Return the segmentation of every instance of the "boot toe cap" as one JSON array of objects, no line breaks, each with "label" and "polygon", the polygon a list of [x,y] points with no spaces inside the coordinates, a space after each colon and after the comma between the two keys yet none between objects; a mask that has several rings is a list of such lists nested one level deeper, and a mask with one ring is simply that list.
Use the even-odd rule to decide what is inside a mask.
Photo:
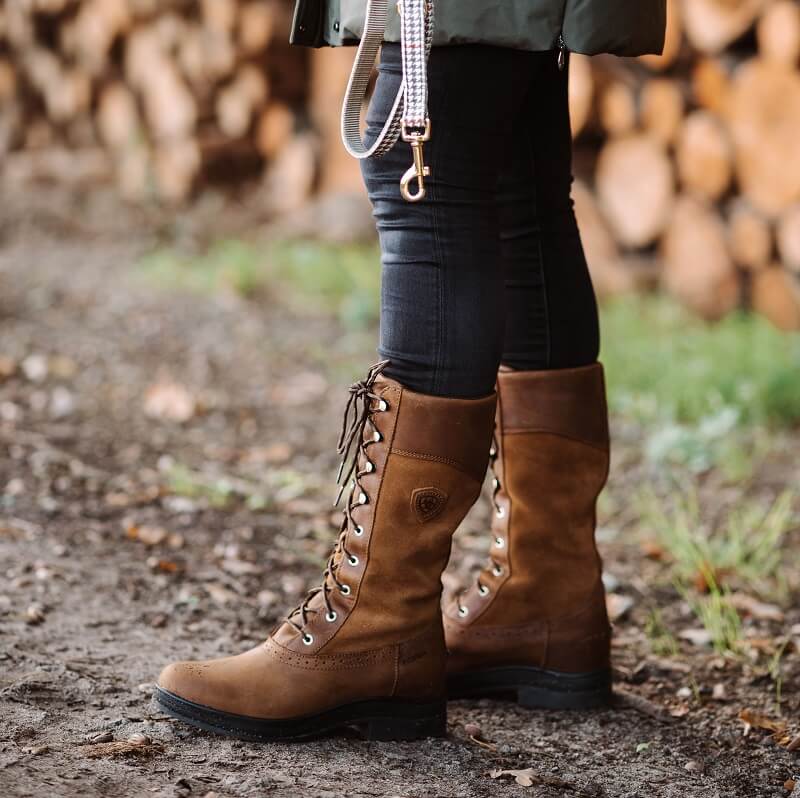
[{"label": "boot toe cap", "polygon": [[269,666],[263,645],[233,657],[202,661],[181,661],[169,665],[161,672],[157,684],[158,688],[186,701],[227,713],[254,716],[259,716],[267,710],[274,692],[269,675]]},{"label": "boot toe cap", "polygon": [[186,700],[198,703],[207,703],[208,695],[204,701],[202,695],[208,691],[207,676],[208,667],[204,662],[175,662],[162,669],[157,682],[158,688],[178,696]]}]

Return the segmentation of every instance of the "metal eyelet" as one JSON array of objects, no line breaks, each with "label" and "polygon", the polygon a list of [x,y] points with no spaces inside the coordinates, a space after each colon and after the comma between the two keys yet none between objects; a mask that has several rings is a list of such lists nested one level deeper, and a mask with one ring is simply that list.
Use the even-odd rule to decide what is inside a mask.
[{"label": "metal eyelet", "polygon": [[354,530],[354,534],[358,537],[359,537],[363,536],[364,532],[364,527],[360,525],[357,525]]},{"label": "metal eyelet", "polygon": [[496,537],[494,543],[495,541],[495,546],[498,548],[504,548],[505,546],[505,541],[504,539],[500,537]]},{"label": "metal eyelet", "polygon": [[385,400],[381,399],[378,405],[378,409],[380,412],[384,412],[388,410],[388,404]]},{"label": "metal eyelet", "polygon": [[497,507],[496,512],[496,516],[499,518],[504,518],[506,513],[504,507]]},{"label": "metal eyelet", "polygon": [[365,466],[365,471],[368,473],[372,473],[375,469],[375,464],[368,460]]},{"label": "metal eyelet", "polygon": [[336,611],[331,611],[325,615],[325,619],[328,623],[332,623],[336,621],[338,616],[338,615]]},{"label": "metal eyelet", "polygon": [[358,498],[358,504],[363,505],[367,503],[368,499],[367,495],[362,491],[361,491]]},{"label": "metal eyelet", "polygon": [[349,596],[351,592],[351,589],[349,585],[344,584],[339,587],[339,589],[342,594],[342,595]]},{"label": "metal eyelet", "polygon": [[358,565],[359,561],[358,557],[354,555],[349,555],[348,560],[349,564],[354,567]]},{"label": "metal eyelet", "polygon": [[458,615],[463,618],[464,617],[468,616],[469,612],[468,608],[464,606],[459,606],[458,609]]},{"label": "metal eyelet", "polygon": [[302,642],[307,646],[313,645],[314,639],[312,635],[308,633],[304,633],[302,637]]},{"label": "metal eyelet", "polygon": [[499,577],[503,575],[503,570],[500,566],[496,566],[492,569],[492,573],[495,577]]},{"label": "metal eyelet", "polygon": [[478,591],[479,595],[483,597],[487,596],[490,592],[489,588],[482,584],[478,586]]},{"label": "metal eyelet", "polygon": [[490,458],[491,457],[495,457],[497,454],[497,450],[495,446],[492,446],[489,451]]},{"label": "metal eyelet", "polygon": [[373,435],[373,441],[375,442],[379,442],[382,440],[382,436],[380,432],[381,431],[375,430],[374,434]]}]

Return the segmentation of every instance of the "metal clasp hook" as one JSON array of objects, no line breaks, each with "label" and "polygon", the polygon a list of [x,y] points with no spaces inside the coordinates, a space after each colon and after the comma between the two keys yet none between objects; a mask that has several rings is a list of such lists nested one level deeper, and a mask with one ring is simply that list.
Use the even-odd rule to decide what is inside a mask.
[{"label": "metal clasp hook", "polygon": [[[413,163],[403,176],[400,182],[401,195],[406,201],[417,202],[423,199],[427,195],[424,183],[424,178],[430,176],[431,172],[430,167],[425,165],[424,160],[423,143],[429,140],[431,135],[431,125],[430,120],[426,118],[424,132],[407,133],[404,126],[402,136],[403,140],[409,143],[412,149]],[[413,180],[417,181],[417,193],[412,193],[410,186]]]}]

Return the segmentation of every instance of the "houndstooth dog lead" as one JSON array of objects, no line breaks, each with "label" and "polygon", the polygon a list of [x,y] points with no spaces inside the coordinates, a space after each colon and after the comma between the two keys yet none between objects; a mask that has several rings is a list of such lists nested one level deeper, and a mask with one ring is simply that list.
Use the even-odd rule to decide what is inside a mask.
[{"label": "houndstooth dog lead", "polygon": [[[421,201],[426,195],[424,178],[430,176],[430,168],[424,164],[423,144],[430,139],[431,125],[427,108],[428,91],[427,76],[427,62],[433,38],[434,9],[433,0],[399,0],[397,5],[401,20],[401,45],[403,69],[403,80],[382,131],[368,148],[363,141],[360,130],[361,111],[367,92],[372,70],[385,33],[388,10],[388,0],[368,0],[364,29],[346,91],[341,115],[341,129],[344,146],[351,155],[360,160],[383,155],[393,147],[400,137],[411,145],[414,163],[401,178],[400,185],[401,196],[409,202]],[[410,187],[415,180],[417,185],[415,191]]]}]

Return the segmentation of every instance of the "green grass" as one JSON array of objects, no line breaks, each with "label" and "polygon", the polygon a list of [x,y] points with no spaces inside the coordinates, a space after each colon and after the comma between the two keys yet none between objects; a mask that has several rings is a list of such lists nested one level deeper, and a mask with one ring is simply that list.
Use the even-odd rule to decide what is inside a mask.
[{"label": "green grass", "polygon": [[682,424],[706,426],[706,437],[723,436],[736,424],[751,423],[785,426],[800,424],[800,335],[780,332],[764,320],[754,315],[734,314],[715,324],[704,323],[668,299],[650,296],[621,299],[607,304],[602,311],[603,348],[602,357],[608,371],[611,410],[649,422],[669,420],[680,430]]},{"label": "green grass", "polygon": [[707,594],[697,594],[686,589],[682,590],[684,598],[709,635],[715,651],[721,654],[739,654],[742,648],[743,632],[741,619],[731,600],[729,591],[712,583]]},{"label": "green grass", "polygon": [[311,242],[279,242],[269,253],[269,276],[282,288],[293,305],[317,312],[335,314],[347,328],[360,328],[377,324],[379,311],[380,281],[380,254],[376,247],[359,245],[333,247]]},{"label": "green grass", "polygon": [[[742,622],[730,596],[732,591],[737,590],[767,598],[785,600],[788,593],[786,575],[797,565],[783,544],[794,522],[792,509],[793,495],[787,489],[770,504],[761,500],[741,499],[735,508],[717,518],[713,524],[706,521],[695,490],[684,490],[677,502],[661,499],[651,492],[639,497],[641,511],[640,526],[655,537],[669,555],[670,578],[710,637],[715,650],[721,653],[737,653],[741,650]],[[647,633],[654,651],[670,643],[658,616],[648,619]]]},{"label": "green grass", "polygon": [[[759,317],[737,313],[716,324],[706,324],[668,299],[649,295],[611,301],[602,308],[603,358],[608,374],[610,406],[615,413],[650,426],[649,453],[656,462],[674,461],[700,471],[722,461],[736,460],[737,452],[718,451],[733,429],[745,425],[793,426],[800,424],[800,335],[781,333]],[[152,253],[141,262],[142,273],[159,286],[210,293],[226,289],[249,299],[269,292],[300,314],[333,314],[350,330],[373,329],[378,319],[380,275],[379,250],[373,245],[334,246],[308,241],[273,241],[262,244],[228,239],[217,241],[203,252],[186,253],[167,246]]]},{"label": "green grass", "polygon": [[763,596],[782,598],[785,594],[784,569],[792,567],[782,546],[794,522],[792,509],[793,495],[789,489],[777,497],[771,505],[761,500],[741,499],[735,508],[723,514],[713,524],[705,522],[696,491],[684,490],[677,501],[668,502],[649,491],[638,498],[641,503],[641,527],[653,535],[670,556],[673,576],[682,585],[704,583],[711,589],[723,582]]},{"label": "green grass", "polygon": [[378,319],[380,279],[380,257],[376,246],[352,245],[335,247],[307,241],[268,242],[262,246],[241,240],[225,239],[216,242],[203,252],[189,253],[170,247],[161,248],[149,254],[139,264],[141,272],[150,282],[168,290],[182,290],[206,294],[227,291],[255,300],[265,293],[271,293],[299,314],[331,314],[337,316],[347,329],[361,329],[374,326]]},{"label": "green grass", "polygon": [[645,623],[645,633],[650,644],[651,649],[656,656],[670,657],[679,654],[679,645],[677,640],[664,623],[661,613],[657,608],[653,608],[649,613]]},{"label": "green grass", "polygon": [[186,291],[210,295],[221,291],[234,293],[243,297],[251,298],[257,295],[265,285],[265,276],[259,251],[251,244],[238,240],[225,239],[216,242],[203,252],[191,253],[168,247],[158,249],[144,257],[139,264],[140,273],[150,282],[164,289]]}]

